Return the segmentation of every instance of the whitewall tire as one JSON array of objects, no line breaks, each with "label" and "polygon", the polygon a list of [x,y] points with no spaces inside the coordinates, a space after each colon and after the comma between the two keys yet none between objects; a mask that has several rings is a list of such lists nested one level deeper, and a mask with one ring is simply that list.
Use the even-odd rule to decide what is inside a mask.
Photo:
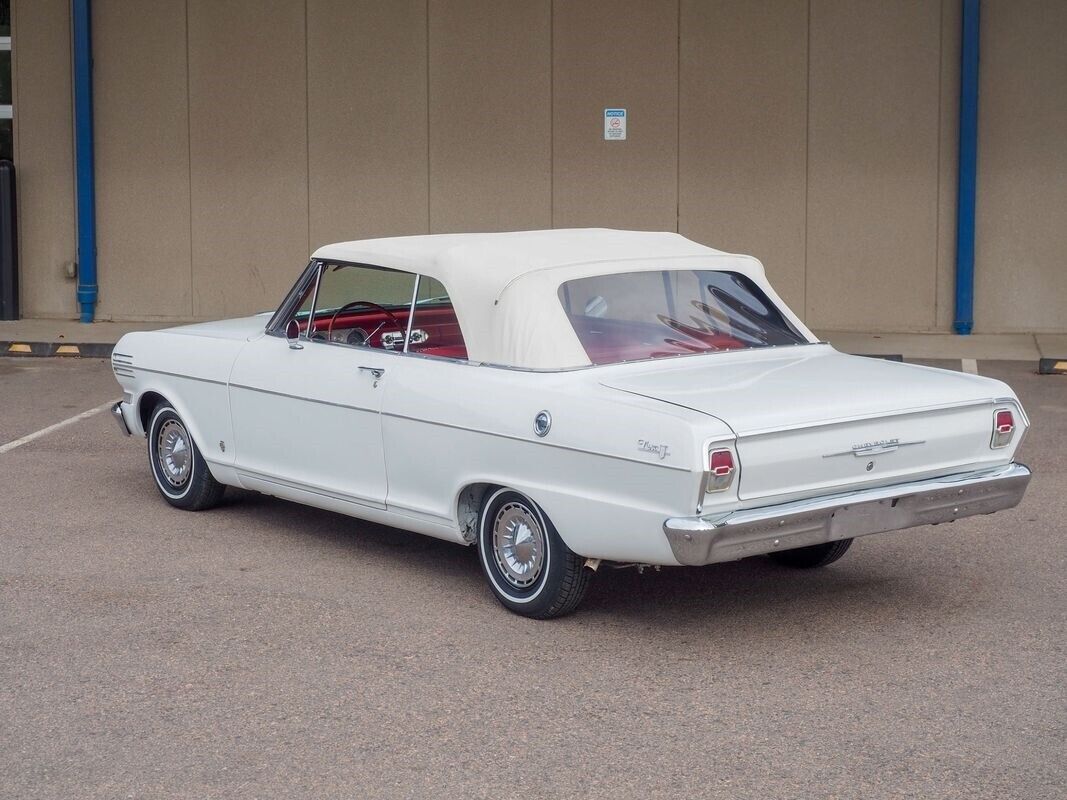
[{"label": "whitewall tire", "polygon": [[165,500],[172,506],[186,510],[202,510],[216,506],[223,496],[225,487],[214,479],[182,419],[168,402],[162,401],[153,409],[147,433],[149,461],[157,488]]},{"label": "whitewall tire", "polygon": [[520,493],[503,488],[488,492],[483,502],[479,519],[478,546],[480,564],[492,591],[500,603],[515,613],[532,618],[545,619],[571,613],[581,601],[588,587],[592,572],[584,567],[584,559],[570,551],[563,542],[549,519],[533,501]]}]

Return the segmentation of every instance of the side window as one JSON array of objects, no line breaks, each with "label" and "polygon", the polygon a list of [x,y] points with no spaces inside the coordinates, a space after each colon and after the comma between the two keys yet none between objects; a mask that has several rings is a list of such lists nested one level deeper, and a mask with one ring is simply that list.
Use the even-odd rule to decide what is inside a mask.
[{"label": "side window", "polygon": [[457,359],[467,359],[467,352],[464,340],[452,302],[445,288],[437,279],[421,276],[414,311],[409,351],[426,355]]},{"label": "side window", "polygon": [[318,285],[302,301],[295,315],[306,336],[314,341],[328,341],[333,343],[402,351],[415,284],[415,274],[360,265],[326,264],[321,269]]}]

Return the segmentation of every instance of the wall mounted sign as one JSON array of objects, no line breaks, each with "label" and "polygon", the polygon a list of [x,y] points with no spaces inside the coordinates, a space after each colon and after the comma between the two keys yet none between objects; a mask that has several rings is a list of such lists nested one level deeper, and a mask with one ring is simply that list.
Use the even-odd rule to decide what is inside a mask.
[{"label": "wall mounted sign", "polygon": [[625,108],[604,108],[604,139],[608,141],[617,141],[626,140],[627,136],[626,132],[627,126],[627,113]]}]

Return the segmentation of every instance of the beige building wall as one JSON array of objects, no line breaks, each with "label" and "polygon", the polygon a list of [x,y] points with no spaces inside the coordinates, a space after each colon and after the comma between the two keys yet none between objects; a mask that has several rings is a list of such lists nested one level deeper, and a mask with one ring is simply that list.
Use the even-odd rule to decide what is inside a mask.
[{"label": "beige building wall", "polygon": [[812,0],[810,7],[809,58],[806,321],[811,327],[856,330],[921,330],[935,328],[938,212],[941,12],[937,3],[894,0],[873,3],[850,0]]},{"label": "beige building wall", "polygon": [[146,319],[192,316],[192,277],[190,168],[185,7],[166,0],[94,0],[94,78],[95,82],[94,111],[96,129],[102,133],[96,140],[96,202],[98,233],[98,318],[127,317],[131,308]]},{"label": "beige building wall", "polygon": [[309,246],[309,215],[305,4],[301,1],[263,3],[258,0],[188,0],[189,140],[191,174],[193,317],[210,318],[274,308],[307,261]]},{"label": "beige building wall", "polygon": [[1067,4],[1061,0],[986,0],[982,5],[982,24],[979,111],[979,159],[976,230],[975,330],[1059,332],[1067,330],[1067,39]]},{"label": "beige building wall", "polygon": [[427,91],[427,25],[425,0],[307,0],[307,100],[310,249],[341,240],[428,232],[429,226]]},{"label": "beige building wall", "polygon": [[[235,315],[273,307],[316,246],[333,240],[440,231],[592,226],[677,230],[709,245],[759,256],[785,299],[814,327],[840,330],[949,331],[953,318],[960,18],[958,0],[284,0],[267,4],[249,0],[94,0],[100,318],[181,320]],[[1062,132],[1067,121],[1067,60],[1058,33],[1067,28],[1067,6],[1057,0],[987,0],[983,3],[976,331],[1067,330],[1067,179]],[[74,317],[74,283],[61,275],[64,262],[75,259],[68,2],[62,0],[14,0],[15,98],[24,315]],[[628,108],[627,141],[602,140],[602,111],[611,106]]]},{"label": "beige building wall", "polygon": [[[678,118],[678,10],[676,4],[646,0],[586,0],[582,2],[556,2],[553,17],[553,170],[553,201],[552,220],[555,227],[606,227],[659,230],[677,230]],[[609,142],[603,140],[603,108],[627,108],[627,141]]]},{"label": "beige building wall", "polygon": [[680,72],[679,233],[729,251],[752,253],[759,256],[780,296],[801,316],[805,309],[807,204],[808,44],[808,0],[683,0],[681,7]]},{"label": "beige building wall", "polygon": [[427,124],[429,135],[430,230],[434,233],[551,227],[551,144],[550,127],[551,91],[551,3],[547,0],[429,0],[429,103]]},{"label": "beige building wall", "polygon": [[78,318],[75,283],[65,277],[64,265],[76,259],[75,191],[73,157],[69,0],[16,0],[12,7],[12,37],[14,128],[14,152],[17,174],[21,315]]}]

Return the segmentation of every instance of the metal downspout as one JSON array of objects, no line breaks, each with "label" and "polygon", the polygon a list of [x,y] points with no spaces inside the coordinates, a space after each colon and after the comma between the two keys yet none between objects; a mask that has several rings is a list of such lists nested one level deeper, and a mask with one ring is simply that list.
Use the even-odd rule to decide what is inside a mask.
[{"label": "metal downspout", "polygon": [[970,335],[973,325],[975,228],[977,149],[978,126],[979,22],[980,0],[962,0],[962,26],[959,143],[955,313],[954,329],[957,334]]},{"label": "metal downspout", "polygon": [[81,323],[92,323],[98,294],[96,251],[95,186],[92,86],[91,7],[91,0],[71,0],[71,14],[73,49],[74,136],[75,150],[77,243],[77,301],[79,305]]}]

